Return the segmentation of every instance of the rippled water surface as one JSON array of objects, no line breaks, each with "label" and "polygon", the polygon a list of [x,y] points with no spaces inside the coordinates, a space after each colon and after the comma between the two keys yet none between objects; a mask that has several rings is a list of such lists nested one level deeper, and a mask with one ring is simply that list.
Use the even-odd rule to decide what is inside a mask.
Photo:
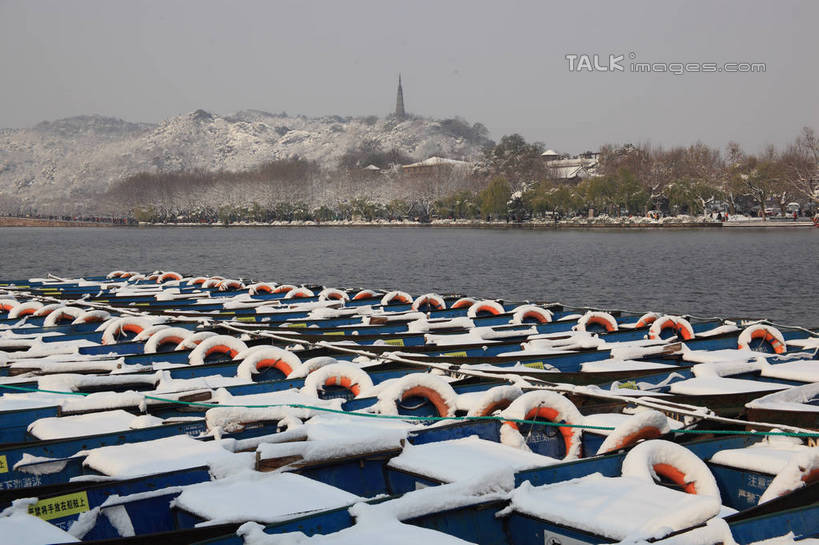
[{"label": "rippled water surface", "polygon": [[13,279],[52,274],[67,276],[102,274],[115,269],[150,271],[156,269],[174,270],[187,274],[211,274],[292,283],[314,283],[337,287],[375,287],[401,289],[416,295],[427,292],[458,293],[516,300],[558,301],[569,304],[642,311],[651,310],[707,316],[764,317],[787,324],[819,327],[819,229],[635,231],[544,231],[409,227],[356,227],[206,228],[153,227],[142,228],[0,228],[1,278]]}]

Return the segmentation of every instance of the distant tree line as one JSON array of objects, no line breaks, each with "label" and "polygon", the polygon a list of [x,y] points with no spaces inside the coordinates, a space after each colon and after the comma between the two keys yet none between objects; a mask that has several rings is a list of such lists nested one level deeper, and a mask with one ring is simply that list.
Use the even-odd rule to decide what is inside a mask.
[{"label": "distant tree line", "polygon": [[[481,157],[468,168],[445,165],[410,174],[400,167],[414,160],[398,149],[384,150],[376,141],[364,141],[344,153],[335,169],[322,169],[315,163],[297,157],[273,161],[243,172],[211,172],[141,173],[114,183],[106,195],[107,209],[142,221],[165,222],[305,221],[362,220],[499,219],[512,221],[561,216],[586,215],[590,209],[615,216],[653,213],[694,215],[712,211],[763,215],[772,208],[784,215],[789,203],[798,202],[804,212],[813,212],[819,202],[817,175],[819,148],[814,131],[806,127],[786,149],[769,148],[757,155],[745,153],[735,142],[728,145],[725,152],[699,143],[686,147],[663,148],[649,145],[606,145],[600,151],[597,176],[571,181],[558,179],[542,159],[543,144],[526,142],[520,135],[510,135],[486,146]],[[446,130],[472,138],[486,138],[486,128],[456,119],[447,124]]]}]

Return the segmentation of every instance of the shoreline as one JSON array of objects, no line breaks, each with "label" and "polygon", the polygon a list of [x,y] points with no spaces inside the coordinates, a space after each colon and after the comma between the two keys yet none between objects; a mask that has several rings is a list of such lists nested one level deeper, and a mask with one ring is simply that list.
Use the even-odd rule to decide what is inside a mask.
[{"label": "shoreline", "polygon": [[754,220],[721,222],[715,221],[675,221],[675,218],[667,218],[667,221],[615,221],[608,218],[598,218],[591,222],[562,221],[557,223],[551,222],[526,222],[444,221],[437,220],[429,223],[406,221],[339,221],[317,222],[312,221],[238,222],[228,224],[220,223],[157,223],[141,222],[129,225],[100,222],[73,221],[32,218],[0,217],[0,227],[35,227],[120,228],[185,227],[191,228],[266,227],[363,227],[440,228],[550,230],[574,229],[588,230],[714,229],[773,228],[780,229],[789,228],[793,229],[811,228],[816,226],[810,221],[800,221],[780,220],[766,221]]}]

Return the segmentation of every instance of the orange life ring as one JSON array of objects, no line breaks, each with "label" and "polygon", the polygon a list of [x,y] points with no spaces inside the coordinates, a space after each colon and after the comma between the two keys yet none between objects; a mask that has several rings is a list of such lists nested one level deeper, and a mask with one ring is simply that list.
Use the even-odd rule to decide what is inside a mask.
[{"label": "orange life ring", "polygon": [[275,294],[286,293],[296,288],[295,286],[287,284],[283,284],[285,285],[280,285],[275,288],[272,293]]},{"label": "orange life ring", "polygon": [[[278,370],[283,373],[286,378],[293,370],[292,366],[287,362],[282,359],[276,358],[266,358],[258,361],[255,366],[256,366],[257,371],[267,368],[273,368]],[[234,353],[232,357],[236,357]]]},{"label": "orange life ring", "polygon": [[579,331],[587,331],[587,325],[592,324],[599,325],[603,327],[607,333],[613,332],[618,330],[618,324],[612,315],[606,312],[596,311],[589,311],[579,319],[575,329]]},{"label": "orange life ring", "polygon": [[475,303],[469,307],[467,314],[468,318],[475,318],[487,314],[495,316],[499,315],[505,312],[503,306],[498,302],[490,300],[483,300]]},{"label": "orange life ring", "polygon": [[738,339],[738,349],[742,350],[750,346],[752,340],[761,340],[770,344],[776,354],[782,354],[786,352],[787,348],[781,333],[775,328],[761,324],[757,324],[748,327],[741,333]]},{"label": "orange life ring", "polygon": [[640,317],[640,318],[636,324],[635,323],[635,328],[640,328],[648,326],[652,324],[661,316],[654,312],[649,312]]},{"label": "orange life ring", "polygon": [[178,273],[174,272],[166,272],[161,275],[156,279],[156,283],[160,284],[170,280],[175,280],[177,281],[182,280],[182,276]]},{"label": "orange life ring", "polygon": [[412,304],[412,297],[408,293],[400,291],[392,291],[383,296],[380,302],[381,306],[385,306],[397,304]]},{"label": "orange life ring", "polygon": [[459,299],[451,305],[450,309],[456,309],[467,308],[467,309],[477,302],[475,299],[469,297],[465,297]]},{"label": "orange life ring", "polygon": [[654,340],[661,339],[661,332],[666,329],[672,329],[676,335],[684,340],[690,340],[694,338],[695,334],[692,327],[688,321],[680,317],[664,316],[657,319],[653,322],[649,331],[648,338]]},{"label": "orange life ring", "polygon": [[[527,412],[523,420],[531,421],[540,418],[552,422],[558,422],[558,411],[550,407],[536,407]],[[562,435],[566,452],[569,453],[574,445],[574,429],[570,427],[561,426],[557,428]],[[511,421],[504,421],[502,425],[509,426],[515,430],[519,430],[518,423]]]},{"label": "orange life ring", "polygon": [[401,402],[412,397],[421,397],[426,399],[432,403],[438,413],[438,416],[444,417],[450,415],[451,409],[442,396],[437,390],[426,386],[415,386],[404,391],[401,396]]},{"label": "orange life ring", "polygon": [[634,477],[653,482],[655,477],[662,477],[674,483],[687,493],[721,498],[719,488],[713,475],[705,462],[692,452],[683,446],[670,441],[659,439],[651,439],[637,445],[628,452],[622,462],[622,475]]},{"label": "orange life ring", "polygon": [[358,292],[355,296],[353,296],[352,300],[356,300],[367,299],[377,297],[378,293],[372,290],[367,289],[363,289]]},{"label": "orange life ring", "polygon": [[412,309],[416,311],[420,310],[421,308],[425,306],[435,310],[445,310],[446,306],[445,301],[439,295],[431,293],[431,294],[422,295],[415,300],[412,305]]},{"label": "orange life ring", "polygon": [[[583,424],[584,417],[570,400],[555,392],[536,390],[522,395],[513,401],[507,409],[503,411],[502,416],[509,419],[530,421],[540,419],[558,424],[563,423],[567,425],[557,426],[563,440],[566,454],[564,459],[573,459],[582,456],[582,428],[576,426]],[[522,436],[517,422],[510,420],[503,422],[501,426],[501,442],[505,444],[519,448],[528,449]]]}]

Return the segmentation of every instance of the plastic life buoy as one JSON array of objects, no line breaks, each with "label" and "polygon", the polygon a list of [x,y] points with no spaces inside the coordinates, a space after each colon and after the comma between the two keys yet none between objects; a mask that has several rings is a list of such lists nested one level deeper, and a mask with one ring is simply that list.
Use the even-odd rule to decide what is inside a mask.
[{"label": "plastic life buoy", "polygon": [[271,294],[274,293],[275,285],[267,283],[256,283],[248,286],[248,291],[249,295],[257,295],[263,293]]},{"label": "plastic life buoy", "polygon": [[695,335],[692,327],[690,323],[682,317],[670,316],[664,316],[655,320],[649,329],[648,338],[653,340],[662,339],[662,330],[671,329],[675,335],[684,340],[689,340],[693,339]]},{"label": "plastic life buoy", "polygon": [[492,300],[485,300],[476,302],[470,306],[467,312],[467,318],[475,318],[484,315],[496,315],[503,314],[505,311],[501,304]]},{"label": "plastic life buoy", "polygon": [[48,316],[52,312],[57,309],[65,306],[57,302],[52,304],[45,305],[41,307],[34,313],[33,317],[43,317]]},{"label": "plastic life buoy", "polygon": [[819,480],[819,448],[813,448],[807,451],[795,455],[783,469],[776,475],[757,503],[761,504],[786,494]]},{"label": "plastic life buoy", "polygon": [[284,297],[284,299],[310,298],[314,297],[315,295],[313,291],[305,287],[301,287],[288,291]]},{"label": "plastic life buoy", "polygon": [[332,300],[339,301],[348,302],[350,299],[349,295],[345,292],[341,290],[334,288],[324,288],[319,292],[318,297],[320,301],[325,301]]},{"label": "plastic life buoy", "polygon": [[668,419],[663,413],[655,410],[642,410],[631,416],[611,431],[598,449],[598,455],[627,448],[641,440],[657,439],[670,431]]},{"label": "plastic life buoy", "polygon": [[273,291],[274,294],[279,294],[286,293],[292,290],[296,289],[296,286],[288,284],[281,284],[283,285],[276,286]]},{"label": "plastic life buoy", "polygon": [[399,415],[399,403],[413,397],[419,397],[428,400],[435,408],[439,417],[450,417],[455,415],[457,404],[457,395],[451,385],[440,377],[427,373],[412,373],[399,379],[391,386],[383,390],[379,395],[379,402],[376,409],[383,414],[394,415]]},{"label": "plastic life buoy", "polygon": [[305,361],[287,377],[291,379],[296,378],[301,378],[305,377],[319,369],[325,366],[334,364],[340,362],[336,358],[325,356],[317,356],[309,359]]},{"label": "plastic life buoy", "polygon": [[413,301],[412,297],[406,292],[398,291],[391,291],[383,296],[380,302],[381,306],[385,306],[393,304],[411,304]]},{"label": "plastic life buoy", "polygon": [[222,281],[222,279],[214,278],[208,278],[203,282],[201,284],[201,288],[206,289],[218,289],[218,288]]},{"label": "plastic life buoy", "polygon": [[174,280],[178,281],[182,280],[183,276],[178,273],[170,271],[171,272],[166,272],[162,274],[156,279],[156,283],[160,284],[165,282]]},{"label": "plastic life buoy", "polygon": [[638,320],[634,327],[636,328],[640,328],[648,326],[654,323],[661,315],[655,312],[649,312],[642,315]]},{"label": "plastic life buoy", "polygon": [[156,353],[161,346],[171,344],[174,346],[173,350],[187,338],[192,335],[191,331],[187,329],[179,327],[166,327],[154,332],[147,340],[143,348],[143,352],[147,354]]},{"label": "plastic life buoy", "polygon": [[658,439],[652,439],[639,444],[630,450],[623,460],[621,472],[623,476],[631,476],[650,481],[658,480],[663,477],[671,481],[680,487],[687,493],[721,498],[720,492],[715,479],[705,462],[683,446],[669,441]]},{"label": "plastic life buoy", "polygon": [[105,277],[108,279],[113,279],[120,278],[122,274],[125,274],[125,271],[120,270],[116,270],[111,272]]},{"label": "plastic life buoy", "polygon": [[520,387],[512,385],[494,387],[484,392],[476,404],[469,409],[467,416],[473,417],[486,416],[490,416],[497,411],[504,410],[516,399],[521,396],[523,392]]},{"label": "plastic life buoy", "polygon": [[157,324],[150,327],[144,330],[135,336],[133,340],[137,342],[143,342],[147,341],[150,337],[159,331],[170,328],[165,324]]},{"label": "plastic life buoy", "polygon": [[[279,348],[268,345],[256,346],[246,350],[237,369],[237,377],[248,380],[252,380],[252,375],[266,368],[271,368],[279,370],[286,378],[302,366],[300,358],[292,352]],[[240,359],[242,352],[233,358]]]},{"label": "plastic life buoy", "polygon": [[461,309],[465,308],[468,309],[478,301],[474,298],[468,297],[460,298],[453,303],[450,308],[453,309]]},{"label": "plastic life buoy", "polygon": [[510,324],[520,325],[526,323],[535,322],[541,324],[552,322],[552,313],[548,310],[535,305],[522,305],[517,307],[513,311],[513,317],[510,321]]},{"label": "plastic life buoy", "polygon": [[373,387],[372,381],[368,374],[360,368],[353,364],[349,363],[337,363],[324,366],[307,376],[301,392],[321,398],[320,393],[328,386],[337,386],[344,387],[357,397],[364,392],[365,393]]},{"label": "plastic life buoy", "polygon": [[100,323],[104,322],[109,319],[112,315],[108,312],[103,310],[89,310],[79,315],[72,323],[72,325],[76,325],[86,323]]},{"label": "plastic life buoy", "polygon": [[11,308],[8,312],[8,318],[13,319],[35,314],[36,311],[43,307],[42,303],[38,301],[27,301],[29,302],[20,303]]},{"label": "plastic life buoy", "polygon": [[195,277],[187,281],[187,285],[190,286],[200,286],[205,283],[208,279],[209,278],[202,276],[198,276],[200,277]]},{"label": "plastic life buoy", "polygon": [[220,281],[217,287],[219,291],[239,290],[244,289],[244,285],[240,280],[225,279]]},{"label": "plastic life buoy", "polygon": [[372,290],[366,289],[362,289],[357,293],[353,296],[352,300],[357,300],[368,299],[373,298],[378,296],[378,292]]},{"label": "plastic life buoy", "polygon": [[147,282],[156,282],[160,276],[161,276],[162,272],[153,272],[146,277]]},{"label": "plastic life buoy", "polygon": [[12,310],[16,306],[21,303],[13,299],[0,299],[0,312],[8,312]]},{"label": "plastic life buoy", "polygon": [[[531,420],[540,419],[555,423],[563,423],[571,425],[558,427],[563,439],[566,453],[564,460],[578,459],[582,454],[582,428],[572,426],[583,425],[584,418],[574,404],[566,398],[558,393],[547,391],[533,391],[522,395],[512,402],[509,407],[501,413],[502,417],[517,420]],[[505,421],[501,426],[500,437],[503,444],[525,450],[529,450],[524,438],[520,433],[518,423],[511,421]]]},{"label": "plastic life buoy", "polygon": [[66,306],[61,306],[47,315],[43,322],[43,327],[52,327],[57,325],[61,322],[66,322],[64,321],[72,322],[84,312],[82,309],[76,307]]},{"label": "plastic life buoy", "polygon": [[185,337],[183,341],[176,346],[174,350],[178,351],[181,350],[191,350],[196,348],[200,343],[206,339],[218,335],[212,331],[201,331]]},{"label": "plastic life buoy", "polygon": [[747,348],[751,348],[753,341],[766,342],[770,344],[775,353],[782,354],[787,351],[786,342],[781,332],[777,328],[762,324],[755,324],[748,327],[742,331],[738,338],[738,349],[742,350]]},{"label": "plastic life buoy", "polygon": [[446,305],[445,301],[440,295],[433,293],[429,293],[420,296],[413,301],[412,306],[412,310],[416,311],[425,310],[446,310]]},{"label": "plastic life buoy", "polygon": [[119,338],[125,331],[137,335],[146,329],[152,326],[151,322],[144,318],[136,317],[123,317],[111,321],[104,330],[102,336],[102,344],[107,345],[117,343]]},{"label": "plastic life buoy", "polygon": [[238,338],[228,335],[215,335],[206,338],[197,345],[191,352],[188,357],[188,361],[190,365],[204,365],[207,358],[215,354],[221,354],[231,359],[243,350],[248,348],[246,344]]},{"label": "plastic life buoy", "polygon": [[589,328],[589,325],[595,325],[602,326],[606,332],[618,331],[618,324],[612,315],[606,312],[598,311],[589,311],[580,318],[573,329],[580,332],[587,332]]}]

